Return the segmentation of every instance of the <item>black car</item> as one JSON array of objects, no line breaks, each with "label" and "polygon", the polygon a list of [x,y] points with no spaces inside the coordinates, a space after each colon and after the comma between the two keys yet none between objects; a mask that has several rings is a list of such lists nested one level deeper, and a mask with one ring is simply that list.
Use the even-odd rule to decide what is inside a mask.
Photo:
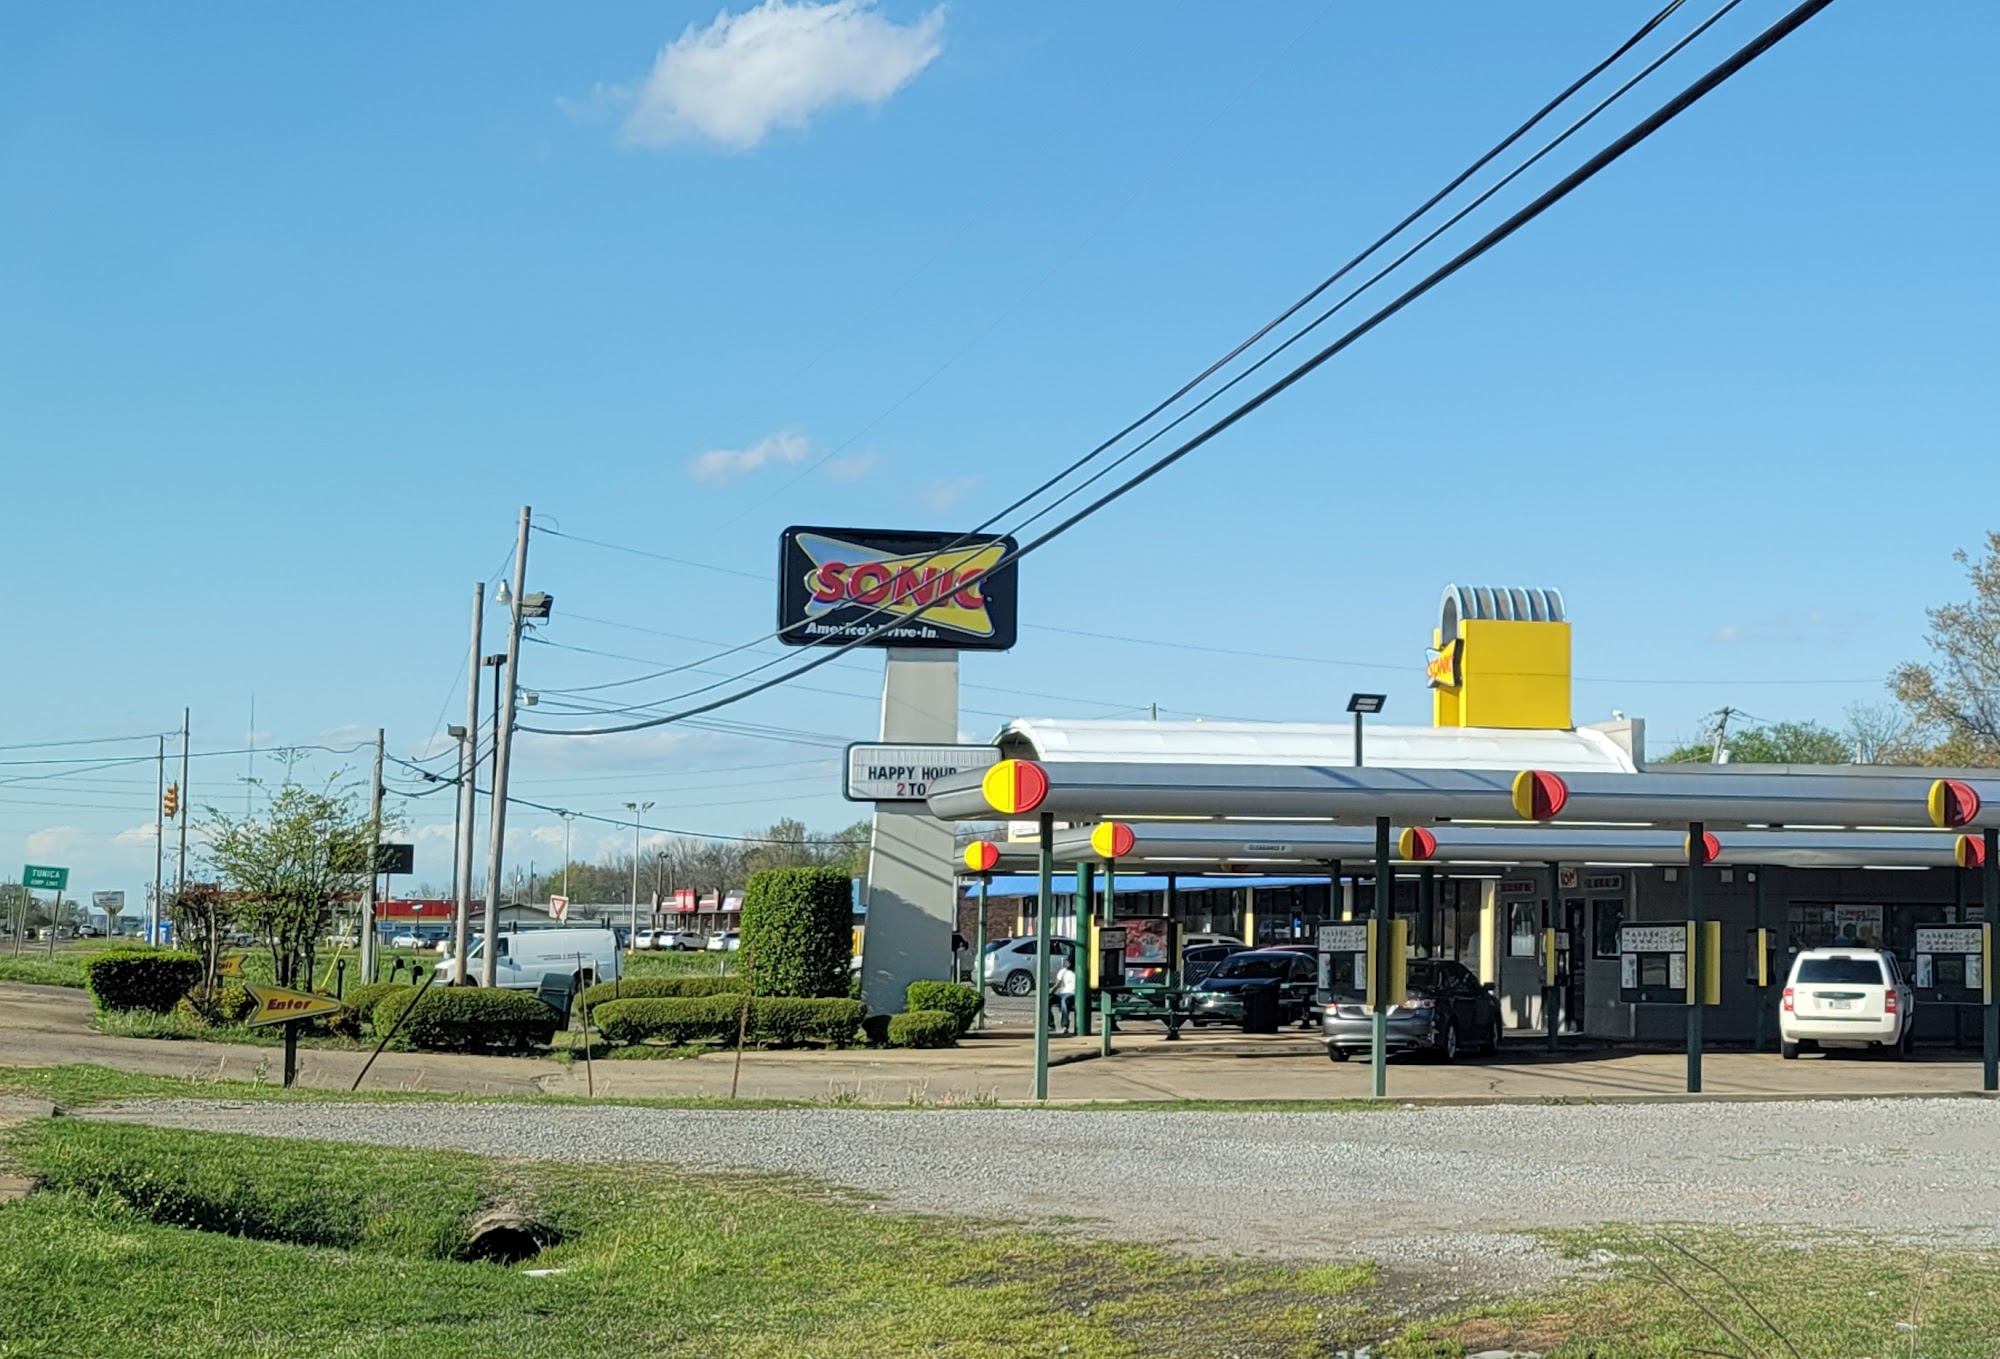
[{"label": "black car", "polygon": [[1186,992],[1188,1020],[1198,1026],[1208,1022],[1240,1024],[1244,1017],[1243,991],[1248,987],[1277,986],[1279,1023],[1306,1023],[1313,1002],[1317,979],[1317,963],[1312,956],[1294,951],[1271,949],[1236,952],[1221,961],[1201,982]]},{"label": "black car", "polygon": [[[1498,998],[1461,964],[1448,960],[1414,960],[1408,963],[1406,997],[1387,1011],[1386,1046],[1390,1052],[1426,1051],[1447,1062],[1455,1059],[1462,1051],[1476,1047],[1489,1054],[1498,1051],[1502,1026]],[[1343,1061],[1356,1052],[1369,1052],[1372,1047],[1372,1017],[1361,994],[1351,989],[1335,991],[1320,1020],[1330,1060]]]}]

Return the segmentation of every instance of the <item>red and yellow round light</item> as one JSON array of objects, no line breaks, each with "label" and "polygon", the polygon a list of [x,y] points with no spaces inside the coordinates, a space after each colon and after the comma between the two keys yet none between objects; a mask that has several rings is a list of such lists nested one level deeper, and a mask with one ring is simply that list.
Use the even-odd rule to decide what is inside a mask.
[{"label": "red and yellow round light", "polygon": [[1960,780],[1942,779],[1934,782],[1929,791],[1928,808],[1933,824],[1942,828],[1953,829],[1967,825],[1977,818],[1981,809],[1981,799],[1974,788]]},{"label": "red and yellow round light", "polygon": [[1982,868],[1985,864],[1985,849],[1983,836],[1960,835],[1957,839],[1954,849],[1956,865],[1961,868]]},{"label": "red and yellow round light", "polygon": [[1696,847],[1692,837],[1687,837],[1684,844],[1691,863],[1703,865],[1715,863],[1723,852],[1721,842],[1713,833],[1704,832],[1701,839],[1699,860],[1693,857]]},{"label": "red and yellow round light", "polygon": [[1130,855],[1135,847],[1136,837],[1132,828],[1123,822],[1106,821],[1094,826],[1090,834],[1090,842],[1093,850],[1099,857],[1109,860],[1124,858]]},{"label": "red and yellow round light", "polygon": [[1403,830],[1399,838],[1399,858],[1406,862],[1421,862],[1431,859],[1437,851],[1436,835],[1427,829],[1419,827],[1410,827]]},{"label": "red and yellow round light", "polygon": [[1021,814],[1035,810],[1047,796],[1049,789],[1048,774],[1037,764],[1027,760],[1007,759],[999,762],[989,768],[982,779],[982,791],[986,801],[996,812],[1009,815]]},{"label": "red and yellow round light", "polygon": [[1544,771],[1528,770],[1518,773],[1512,785],[1512,803],[1518,815],[1527,820],[1540,821],[1552,819],[1560,813],[1567,800],[1568,791],[1565,782],[1556,774]]},{"label": "red and yellow round light", "polygon": [[998,865],[1000,858],[1000,847],[992,841],[977,840],[970,843],[965,847],[963,858],[966,866],[974,872],[983,873],[991,872]]}]

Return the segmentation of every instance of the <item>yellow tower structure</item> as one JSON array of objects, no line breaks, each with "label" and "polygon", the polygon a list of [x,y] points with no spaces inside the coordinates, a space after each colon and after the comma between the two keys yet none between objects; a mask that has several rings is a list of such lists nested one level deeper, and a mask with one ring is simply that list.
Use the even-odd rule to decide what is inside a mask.
[{"label": "yellow tower structure", "polygon": [[1570,630],[1559,591],[1545,589],[1452,586],[1446,587],[1427,665],[1436,726],[1566,730],[1572,726]]}]

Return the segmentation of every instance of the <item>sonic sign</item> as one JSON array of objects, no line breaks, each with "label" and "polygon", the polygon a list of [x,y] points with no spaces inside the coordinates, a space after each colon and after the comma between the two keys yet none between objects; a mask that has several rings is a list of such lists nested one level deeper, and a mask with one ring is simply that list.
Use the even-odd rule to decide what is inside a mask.
[{"label": "sonic sign", "polygon": [[1015,645],[1017,626],[1016,570],[998,563],[1015,548],[1014,540],[939,533],[792,527],[781,538],[779,622],[782,642],[793,645],[841,644],[883,628],[865,646],[1003,651]]}]

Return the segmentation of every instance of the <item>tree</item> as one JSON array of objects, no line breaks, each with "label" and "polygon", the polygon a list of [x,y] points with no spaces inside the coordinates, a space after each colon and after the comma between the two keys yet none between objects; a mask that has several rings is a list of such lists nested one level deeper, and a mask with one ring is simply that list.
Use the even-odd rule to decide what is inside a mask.
[{"label": "tree", "polygon": [[180,947],[196,954],[203,963],[201,987],[205,993],[212,992],[218,963],[229,932],[234,927],[237,911],[236,902],[215,883],[186,883],[166,898],[165,913],[173,928],[175,939]]},{"label": "tree", "polygon": [[[270,949],[279,985],[309,983],[317,943],[329,926],[337,903],[358,896],[372,873],[369,852],[371,826],[366,804],[357,787],[335,776],[316,789],[294,782],[289,761],[285,781],[256,814],[235,818],[213,807],[206,809],[207,857],[225,889],[238,897],[240,919],[262,937]],[[385,819],[380,833],[391,834],[397,826]]]},{"label": "tree", "polygon": [[1985,556],[1976,562],[1962,549],[1953,558],[1965,567],[1973,588],[1973,598],[1927,610],[1930,628],[1927,644],[1937,658],[1932,664],[1906,663],[1892,671],[1890,687],[1930,746],[1925,763],[1982,766],[2000,764],[2000,531],[1988,531]]},{"label": "tree", "polygon": [[[1762,727],[1744,728],[1726,735],[1722,746],[1730,763],[1754,764],[1829,765],[1853,763],[1854,748],[1846,737],[1812,720],[1797,722],[1781,722]],[[1715,744],[1713,739],[1679,746],[1663,757],[1666,763],[1708,763],[1714,758]]]}]

